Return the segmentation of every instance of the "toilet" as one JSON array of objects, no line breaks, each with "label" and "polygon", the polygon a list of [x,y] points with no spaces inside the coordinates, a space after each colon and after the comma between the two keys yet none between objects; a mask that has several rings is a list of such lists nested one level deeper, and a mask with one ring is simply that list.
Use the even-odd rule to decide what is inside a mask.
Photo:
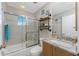
[{"label": "toilet", "polygon": [[42,47],[38,45],[34,47],[33,47],[30,52],[31,54],[31,56],[40,56],[42,52]]},{"label": "toilet", "polygon": [[[31,56],[40,56],[42,52],[42,40],[40,39],[40,45],[37,45],[33,47],[33,48],[31,49],[30,54],[31,54]],[[41,45],[41,46],[40,46]]]}]

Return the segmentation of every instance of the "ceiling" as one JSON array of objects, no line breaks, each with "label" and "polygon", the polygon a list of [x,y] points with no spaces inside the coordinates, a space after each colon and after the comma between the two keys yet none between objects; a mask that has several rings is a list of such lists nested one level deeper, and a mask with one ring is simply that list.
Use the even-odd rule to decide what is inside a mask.
[{"label": "ceiling", "polygon": [[52,3],[46,2],[38,2],[34,4],[34,2],[8,2],[7,5],[17,8],[24,10],[29,12],[34,13],[40,9],[44,6],[49,3],[51,5],[47,8],[51,7],[49,8],[52,8],[53,12],[53,15],[55,15],[70,9],[75,7],[75,3],[73,2],[50,2]]},{"label": "ceiling", "polygon": [[10,6],[24,10],[29,12],[34,13],[48,3],[46,2],[38,2],[34,4],[34,2],[8,2],[7,5]]},{"label": "ceiling", "polygon": [[53,12],[52,10],[53,14],[53,15],[60,14],[58,13],[64,12],[68,10],[71,10],[73,8],[74,11],[75,9],[75,3],[73,2],[54,2],[56,3],[52,3],[51,5]]}]

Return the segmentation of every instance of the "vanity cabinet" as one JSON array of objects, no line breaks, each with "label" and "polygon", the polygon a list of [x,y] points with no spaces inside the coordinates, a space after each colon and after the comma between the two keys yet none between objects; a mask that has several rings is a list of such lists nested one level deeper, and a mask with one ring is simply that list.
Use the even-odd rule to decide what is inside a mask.
[{"label": "vanity cabinet", "polygon": [[52,45],[49,44],[45,42],[43,42],[43,55],[48,56],[52,56],[53,55],[52,52],[53,52]]},{"label": "vanity cabinet", "polygon": [[46,42],[43,42],[43,50],[42,55],[45,56],[73,56],[74,54],[67,51],[58,47],[52,45]]}]

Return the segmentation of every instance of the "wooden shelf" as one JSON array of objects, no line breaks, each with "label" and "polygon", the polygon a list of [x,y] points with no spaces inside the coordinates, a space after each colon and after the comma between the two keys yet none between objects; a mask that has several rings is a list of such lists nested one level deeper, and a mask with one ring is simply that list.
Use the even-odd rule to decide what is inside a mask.
[{"label": "wooden shelf", "polygon": [[[49,24],[50,17],[43,17],[45,18],[40,18],[40,30],[47,29],[49,30],[50,27]],[[45,24],[46,20],[48,23],[46,23],[47,25],[45,27]]]},{"label": "wooden shelf", "polygon": [[51,18],[49,17],[43,17],[45,18],[40,18],[40,22],[41,21],[49,20]]}]

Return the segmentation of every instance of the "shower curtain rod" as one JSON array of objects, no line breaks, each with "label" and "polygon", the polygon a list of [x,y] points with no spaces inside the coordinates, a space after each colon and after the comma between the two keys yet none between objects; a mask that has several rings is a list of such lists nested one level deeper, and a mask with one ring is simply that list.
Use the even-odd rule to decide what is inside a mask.
[{"label": "shower curtain rod", "polygon": [[14,14],[7,12],[4,11],[4,14],[15,15],[13,16],[18,16],[20,15]]}]

